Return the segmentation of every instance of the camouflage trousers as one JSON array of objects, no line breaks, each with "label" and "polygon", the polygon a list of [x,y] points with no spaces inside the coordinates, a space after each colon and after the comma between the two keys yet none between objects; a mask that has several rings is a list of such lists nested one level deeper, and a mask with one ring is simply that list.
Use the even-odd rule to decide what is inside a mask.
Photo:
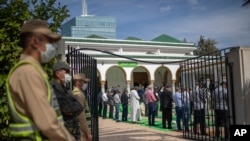
[{"label": "camouflage trousers", "polygon": [[71,132],[72,137],[73,135],[76,140],[80,140],[80,135],[81,137],[80,131],[80,127],[78,122],[75,118],[74,120],[69,120],[67,122],[66,120],[64,124],[66,128],[69,132],[70,134]]}]

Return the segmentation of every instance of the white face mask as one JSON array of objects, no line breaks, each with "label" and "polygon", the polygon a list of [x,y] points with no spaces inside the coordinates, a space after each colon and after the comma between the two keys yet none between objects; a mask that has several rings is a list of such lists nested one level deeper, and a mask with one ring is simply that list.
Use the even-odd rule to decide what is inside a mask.
[{"label": "white face mask", "polygon": [[72,79],[71,75],[67,74],[64,74],[64,82],[67,83],[71,81]]},{"label": "white face mask", "polygon": [[57,51],[57,47],[52,44],[48,43],[46,45],[46,50],[44,51],[40,51],[41,53],[41,62],[44,63],[48,63],[51,59],[55,57]]},{"label": "white face mask", "polygon": [[85,82],[82,86],[82,90],[85,91],[87,88],[88,84],[86,83]]}]

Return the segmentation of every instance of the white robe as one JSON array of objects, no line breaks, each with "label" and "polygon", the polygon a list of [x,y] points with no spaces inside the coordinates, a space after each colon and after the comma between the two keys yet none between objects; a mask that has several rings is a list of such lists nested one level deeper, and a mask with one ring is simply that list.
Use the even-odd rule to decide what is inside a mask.
[{"label": "white robe", "polygon": [[140,98],[136,90],[132,90],[130,93],[130,102],[131,110],[130,112],[131,116],[131,120],[132,122],[136,122],[136,121],[140,120],[141,117],[140,108],[139,102]]}]

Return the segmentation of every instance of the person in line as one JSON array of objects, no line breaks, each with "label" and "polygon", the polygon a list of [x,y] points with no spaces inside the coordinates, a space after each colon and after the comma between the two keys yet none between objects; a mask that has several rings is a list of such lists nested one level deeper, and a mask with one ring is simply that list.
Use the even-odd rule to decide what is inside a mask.
[{"label": "person in line", "polygon": [[218,138],[222,136],[220,128],[224,128],[224,134],[226,141],[229,137],[229,117],[228,100],[227,83],[223,81],[224,82],[221,82],[219,87],[214,90],[214,99],[213,99],[215,103],[214,112],[215,110],[215,123],[216,137]]},{"label": "person in line", "polygon": [[162,115],[162,127],[165,128],[166,128],[166,120],[168,124],[168,129],[172,129],[172,106],[173,98],[171,90],[171,86],[169,85],[167,85],[164,90],[161,94],[160,103],[161,103]]},{"label": "person in line", "polygon": [[[161,101],[160,97],[161,99],[161,95],[165,89],[165,88],[166,87],[163,86],[159,87],[158,95],[159,93],[158,98],[159,102],[158,100],[159,104],[159,109],[158,107],[159,111],[162,111]],[[167,85],[166,84],[166,86],[167,86]]]},{"label": "person in line", "polygon": [[194,111],[194,112],[193,131],[196,135],[197,133],[197,124],[200,124],[200,132],[202,135],[206,135],[205,118],[205,108],[204,110],[205,104],[205,99],[206,95],[203,90],[204,84],[202,83],[197,85],[196,86],[196,87],[193,93]]},{"label": "person in line", "polygon": [[147,88],[149,89],[146,91],[146,98],[148,102],[148,111],[149,109],[148,114],[148,125],[153,126],[155,126],[155,121],[156,107],[156,103],[157,99],[156,99],[154,94],[152,90],[153,88],[152,84],[151,86],[150,84]]},{"label": "person in line", "polygon": [[144,101],[145,112],[145,116],[148,116],[148,102],[146,98],[147,87],[146,89],[145,87],[144,96],[143,94],[144,99],[143,97]]},{"label": "person in line", "polygon": [[160,92],[161,94],[160,90],[162,90],[158,87],[156,87],[155,86],[154,91],[153,93],[156,99],[156,103],[155,101],[156,105],[155,117],[158,117],[159,104],[160,98]]},{"label": "person in line", "polygon": [[122,89],[120,85],[121,84],[118,84],[116,90],[118,90],[120,93],[122,90]]},{"label": "person in line", "polygon": [[124,89],[124,90],[121,96],[122,111],[122,121],[127,121],[128,111],[128,101],[129,97],[128,99],[128,93],[127,89]]},{"label": "person in line", "polygon": [[[25,22],[22,26],[20,32],[20,41],[23,51],[20,58],[19,62],[11,69],[9,73],[6,81],[7,95],[10,114],[10,133],[16,140],[31,140],[35,141],[38,139],[42,140],[63,141],[73,141],[75,140],[72,136],[66,129],[63,125],[62,118],[56,97],[51,88],[48,81],[48,77],[46,73],[43,69],[41,65],[49,62],[56,54],[57,47],[53,45],[61,39],[61,36],[56,33],[53,33],[49,28],[46,21],[38,19],[32,19]],[[22,127],[23,124],[26,124],[25,128]],[[28,130],[30,134],[25,134]],[[35,125],[36,129],[33,128]]]},{"label": "person in line", "polygon": [[98,105],[98,114],[101,118],[102,117],[103,103],[102,98],[102,94],[103,94],[101,90],[98,95],[98,101],[97,99]]},{"label": "person in line", "polygon": [[75,97],[80,103],[84,109],[80,115],[78,117],[79,122],[81,130],[81,141],[92,141],[92,136],[90,131],[91,117],[87,102],[86,97],[85,99],[84,91],[86,90],[87,86],[86,84],[91,80],[87,78],[86,79],[85,74],[79,73],[78,73],[73,76],[73,82],[74,86],[73,89],[73,93]]},{"label": "person in line", "polygon": [[116,122],[119,122],[120,121],[119,116],[119,115],[120,109],[119,111],[120,107],[120,102],[121,104],[120,98],[120,94],[119,90],[114,90],[113,97],[114,97],[115,107],[115,118]]},{"label": "person in line", "polygon": [[144,93],[144,90],[142,85],[140,83],[137,91],[137,92],[140,98],[139,102],[140,106],[140,110],[142,115],[145,115],[145,106],[143,102],[144,102],[144,95],[143,97]]},{"label": "person in line", "polygon": [[134,123],[135,123],[139,120],[140,120],[141,117],[140,108],[139,102],[140,98],[137,92],[138,87],[135,87],[131,89],[130,96],[130,102],[131,108],[130,106],[131,110],[130,109],[131,113],[130,111],[131,116],[130,116],[131,118],[131,122]]},{"label": "person in line", "polygon": [[64,124],[68,131],[74,136],[76,140],[80,140],[80,128],[78,122],[78,116],[82,113],[83,109],[82,105],[80,103],[73,95],[72,91],[70,91],[67,87],[66,89],[66,84],[70,82],[71,80],[71,76],[69,75],[70,69],[69,65],[64,62],[60,61],[58,61],[53,65],[53,69],[54,79],[51,83],[53,89],[55,93],[58,100],[59,105],[63,116],[64,122]]},{"label": "person in line", "polygon": [[173,97],[174,102],[176,107],[175,106],[176,112],[176,118],[177,130],[180,130],[178,131],[182,130],[181,123],[181,119],[183,123],[183,113],[182,115],[183,109],[182,104],[183,98],[181,94],[181,88],[177,87],[176,90],[176,92]]},{"label": "person in line", "polygon": [[108,92],[107,98],[108,96],[109,111],[109,118],[113,119],[114,103],[114,99],[113,94],[114,90],[113,90],[109,93]]},{"label": "person in line", "polygon": [[186,88],[184,88],[183,95],[182,105],[183,107],[183,123],[185,131],[189,131],[189,127],[190,111],[190,96],[189,91],[190,91],[188,87]]},{"label": "person in line", "polygon": [[190,107],[189,105],[190,109],[189,112],[190,110],[190,119],[191,117],[191,116],[193,113],[194,101],[193,103],[194,99],[193,97],[194,93],[193,95],[194,91],[193,92],[192,87],[189,87],[189,95]]},{"label": "person in line", "polygon": [[106,119],[107,117],[107,110],[108,100],[107,93],[109,93],[108,89],[102,94],[103,108],[103,114],[102,115],[103,119]]}]

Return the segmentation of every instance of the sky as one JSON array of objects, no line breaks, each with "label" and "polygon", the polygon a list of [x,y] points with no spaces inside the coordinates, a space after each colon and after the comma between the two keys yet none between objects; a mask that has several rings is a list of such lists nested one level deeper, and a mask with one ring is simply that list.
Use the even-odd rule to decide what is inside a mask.
[{"label": "sky", "polygon": [[[240,46],[250,46],[250,6],[246,7],[240,7],[244,0],[87,0],[88,14],[97,16],[112,17],[116,18],[116,29],[117,39],[124,39],[130,36],[136,37],[146,41],[149,41],[162,34],[166,34],[182,41],[184,38],[189,42],[197,44],[198,41],[201,35],[206,39],[212,39],[217,41],[216,47],[220,49],[229,47]],[[76,16],[80,16],[82,13],[82,0],[59,0],[63,5],[67,5],[67,7],[70,11],[70,17],[65,20],[66,22]]]}]

